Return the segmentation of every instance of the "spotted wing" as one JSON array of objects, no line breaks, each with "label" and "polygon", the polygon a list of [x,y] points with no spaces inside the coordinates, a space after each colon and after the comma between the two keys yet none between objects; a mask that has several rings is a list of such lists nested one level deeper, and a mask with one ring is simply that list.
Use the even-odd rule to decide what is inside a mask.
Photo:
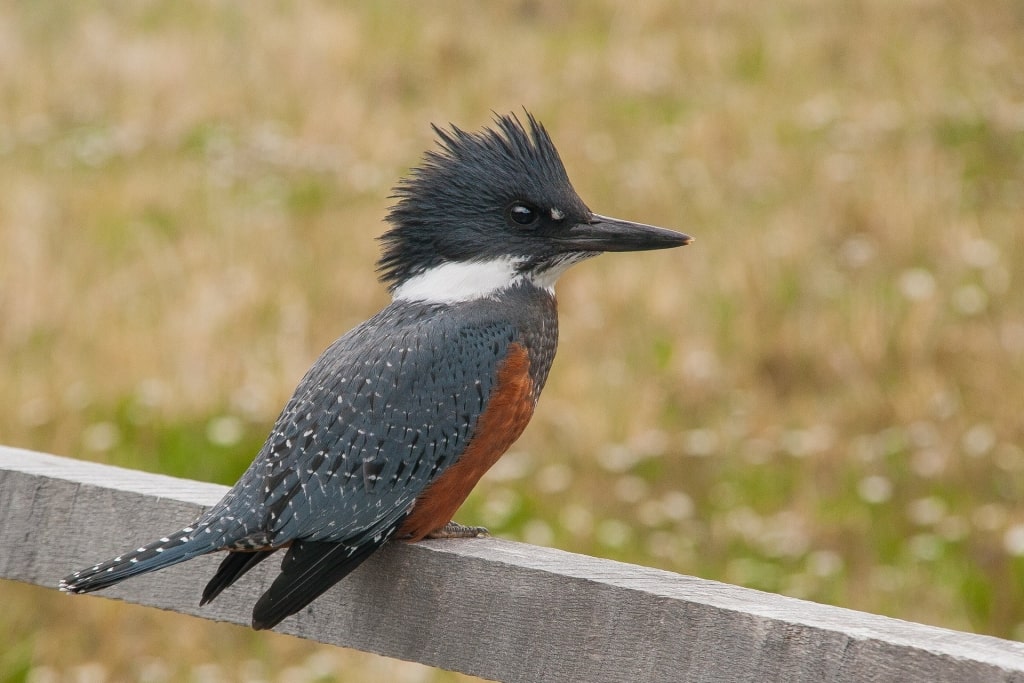
[{"label": "spotted wing", "polygon": [[223,539],[222,547],[243,550],[279,547],[294,540],[340,542],[353,547],[380,541],[401,522],[415,499],[465,451],[494,388],[497,369],[518,335],[509,323],[457,324],[437,306],[394,305],[335,342],[311,368],[282,413],[257,459],[225,499],[200,522]]}]

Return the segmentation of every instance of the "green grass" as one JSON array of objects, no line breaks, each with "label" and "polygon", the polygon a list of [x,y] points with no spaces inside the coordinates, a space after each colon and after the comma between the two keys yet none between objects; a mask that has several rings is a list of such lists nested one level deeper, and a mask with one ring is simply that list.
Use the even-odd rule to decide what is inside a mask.
[{"label": "green grass", "polygon": [[[929,623],[1011,638],[1024,637],[1024,344],[1024,109],[1020,97],[1024,18],[1018,2],[952,3],[640,3],[623,12],[615,3],[361,6],[338,4],[40,3],[0,1],[0,331],[0,442],[228,484],[246,467],[300,375],[327,343],[387,303],[372,271],[390,187],[431,145],[430,121],[479,128],[495,113],[530,108],[550,129],[579,192],[597,211],[685,230],[698,240],[679,252],[607,256],[574,269],[559,285],[563,345],[536,416],[522,439],[469,499],[459,521],[487,524],[496,534]],[[449,680],[424,668],[118,604],[5,583],[0,632],[16,634],[0,658],[0,680],[254,680]]]}]

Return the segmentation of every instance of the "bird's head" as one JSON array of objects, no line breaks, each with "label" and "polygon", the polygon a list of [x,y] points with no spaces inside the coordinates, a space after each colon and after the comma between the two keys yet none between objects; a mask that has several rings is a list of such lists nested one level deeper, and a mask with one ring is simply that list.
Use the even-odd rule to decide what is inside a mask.
[{"label": "bird's head", "polygon": [[691,237],[671,230],[601,216],[592,212],[573,189],[560,158],[545,128],[527,113],[528,128],[514,114],[495,118],[496,127],[471,134],[453,126],[447,131],[435,126],[441,150],[426,153],[425,161],[394,189],[397,201],[386,217],[391,227],[382,237],[383,253],[378,265],[381,277],[396,299],[452,302],[481,297],[518,282],[528,281],[539,287],[552,288],[557,277],[572,264],[605,251],[636,251],[676,247],[690,243]]}]

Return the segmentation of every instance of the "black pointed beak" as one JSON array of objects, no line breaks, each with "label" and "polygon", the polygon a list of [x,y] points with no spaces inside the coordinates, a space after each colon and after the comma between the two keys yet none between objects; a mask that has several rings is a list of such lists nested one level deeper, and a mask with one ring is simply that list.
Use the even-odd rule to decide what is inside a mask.
[{"label": "black pointed beak", "polygon": [[566,251],[622,252],[664,249],[683,246],[692,242],[693,238],[688,235],[668,229],[593,214],[589,222],[577,224],[557,240]]}]

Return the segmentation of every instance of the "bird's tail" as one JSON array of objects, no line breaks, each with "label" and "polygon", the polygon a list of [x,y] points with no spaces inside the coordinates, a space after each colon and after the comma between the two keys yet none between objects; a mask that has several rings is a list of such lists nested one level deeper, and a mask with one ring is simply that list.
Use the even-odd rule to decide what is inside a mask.
[{"label": "bird's tail", "polygon": [[96,565],[76,572],[62,579],[59,585],[61,591],[72,593],[84,593],[104,589],[132,576],[158,570],[215,550],[208,540],[195,537],[195,527],[187,527],[175,533]]},{"label": "bird's tail", "polygon": [[[281,572],[253,607],[252,627],[256,630],[270,629],[289,616],[301,610],[353,571],[389,540],[398,531],[407,515],[403,513],[384,527],[384,531],[372,527],[361,535],[354,536],[343,542],[296,540],[291,543],[281,565]],[[246,563],[240,559],[224,562],[217,576],[223,575],[228,584],[261,559]],[[214,577],[207,589],[213,588],[218,579]]]},{"label": "bird's tail", "polygon": [[296,541],[292,543],[282,563],[282,571],[254,606],[252,626],[255,630],[271,629],[287,617],[301,610],[355,569],[383,544],[383,540],[377,540],[352,546],[341,543]]}]

